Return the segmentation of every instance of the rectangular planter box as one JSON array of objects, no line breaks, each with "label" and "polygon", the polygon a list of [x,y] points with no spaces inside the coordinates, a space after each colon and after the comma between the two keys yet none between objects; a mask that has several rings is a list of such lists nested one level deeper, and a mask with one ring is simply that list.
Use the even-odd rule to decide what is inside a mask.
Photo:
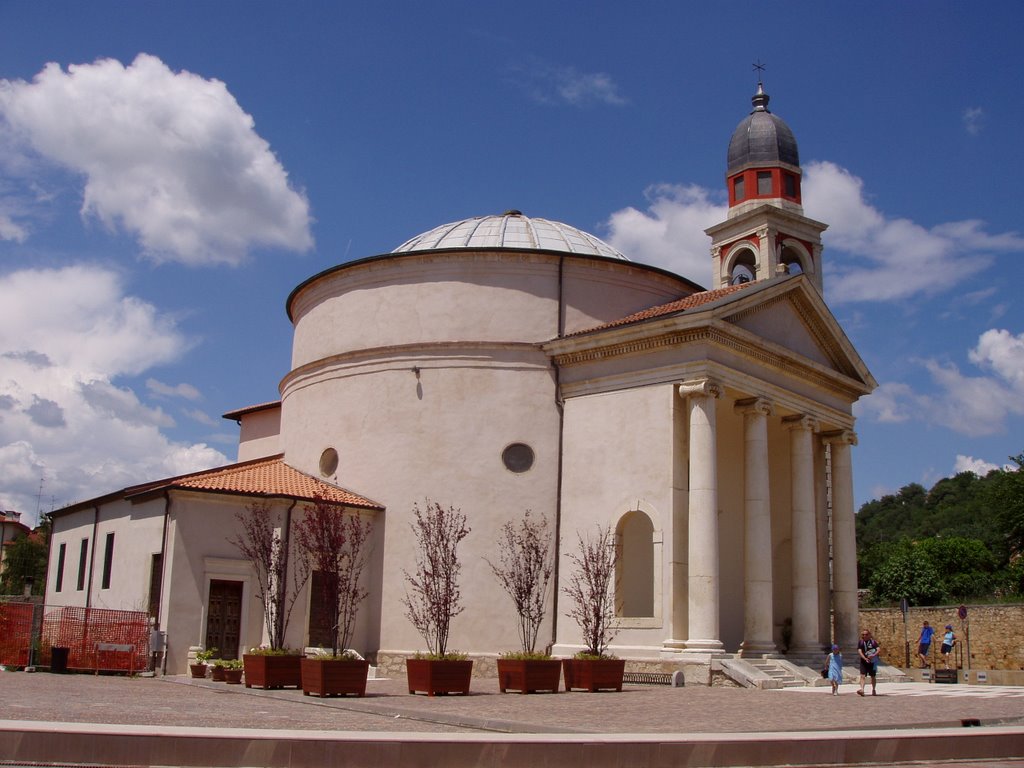
[{"label": "rectangular planter box", "polygon": [[256,687],[265,689],[291,687],[299,688],[301,684],[301,670],[300,663],[303,656],[297,655],[284,655],[276,656],[256,654],[245,654],[243,658],[245,677],[245,684],[247,688]]},{"label": "rectangular planter box", "polygon": [[365,660],[302,658],[301,663],[301,684],[304,695],[314,695],[322,697],[352,695],[361,697],[365,695],[369,666],[369,662]]},{"label": "rectangular planter box", "polygon": [[498,658],[497,665],[500,692],[504,693],[510,690],[518,691],[523,694],[540,691],[558,692],[561,676],[562,662],[558,659],[504,659]]},{"label": "rectangular planter box", "polygon": [[424,692],[429,696],[452,693],[469,695],[473,660],[406,659],[407,674],[409,693]]},{"label": "rectangular planter box", "polygon": [[562,659],[566,690],[585,690],[591,692],[602,690],[612,690],[621,691],[623,682],[625,659]]}]

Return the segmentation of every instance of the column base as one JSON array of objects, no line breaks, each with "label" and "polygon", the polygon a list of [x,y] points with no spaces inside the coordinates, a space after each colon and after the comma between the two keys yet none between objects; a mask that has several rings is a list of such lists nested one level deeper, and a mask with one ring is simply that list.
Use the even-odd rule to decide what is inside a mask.
[{"label": "column base", "polygon": [[741,645],[739,651],[739,656],[748,658],[762,656],[769,654],[778,654],[778,649],[775,643],[770,641],[744,641]]},{"label": "column base", "polygon": [[686,640],[681,652],[684,653],[720,655],[725,653],[724,646],[720,640],[713,640],[709,639],[705,640],[696,639]]},{"label": "column base", "polygon": [[820,656],[826,653],[820,643],[802,643],[798,644],[794,643],[787,651],[787,656],[794,657]]}]

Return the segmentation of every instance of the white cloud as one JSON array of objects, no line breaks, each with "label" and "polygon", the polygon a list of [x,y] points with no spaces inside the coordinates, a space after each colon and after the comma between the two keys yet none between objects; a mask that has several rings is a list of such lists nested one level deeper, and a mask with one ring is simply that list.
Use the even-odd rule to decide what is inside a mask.
[{"label": "white cloud", "polygon": [[831,302],[886,301],[918,295],[935,295],[956,287],[966,278],[988,268],[995,253],[1024,251],[1024,238],[1015,233],[989,235],[983,231],[983,223],[975,220],[944,223],[928,228],[907,219],[887,217],[867,202],[862,180],[833,163],[817,162],[806,166],[803,191],[806,214],[830,225],[823,237],[826,248],[826,292]]},{"label": "white cloud", "polygon": [[207,445],[174,443],[161,430],[174,423],[161,409],[148,406],[130,389],[115,382],[118,377],[138,374],[154,366],[174,362],[189,348],[189,342],[170,320],[160,315],[154,307],[124,293],[117,274],[103,268],[78,266],[52,270],[25,270],[0,277],[0,466],[4,466],[4,502],[8,507],[34,515],[40,478],[45,480],[44,500],[55,499],[58,505],[105,493],[127,485],[227,463],[225,455]]},{"label": "white cloud", "polygon": [[1024,415],[1024,334],[1016,336],[1005,330],[991,329],[980,335],[977,346],[968,352],[968,359],[987,375],[967,375],[954,363],[928,359],[913,361],[928,372],[935,390],[935,394],[918,394],[906,383],[886,382],[857,404],[857,414],[881,422],[898,423],[912,420],[944,426],[960,434],[974,437],[1006,433],[1009,418]]},{"label": "white cloud", "polygon": [[544,104],[568,104],[574,106],[587,106],[593,104],[602,104],[612,106],[622,106],[629,102],[620,95],[618,87],[609,74],[599,72],[591,73],[580,72],[571,66],[555,66],[538,59],[533,59],[525,64],[518,64],[512,68],[518,85],[523,88],[534,101]]},{"label": "white cloud", "polygon": [[[962,285],[964,279],[989,267],[997,253],[1024,252],[1024,237],[1012,232],[991,235],[985,232],[983,222],[973,220],[944,223],[928,228],[907,219],[888,217],[867,202],[863,181],[839,166],[826,162],[813,162],[804,167],[803,196],[806,215],[830,225],[823,237],[825,248],[825,290],[830,303],[891,301],[917,295],[935,295]],[[711,279],[710,240],[702,230],[726,218],[727,206],[715,202],[722,195],[700,187],[662,184],[645,191],[649,202],[646,212],[630,207],[613,213],[608,220],[609,242],[630,258],[677,271],[704,285]]]},{"label": "white cloud", "polygon": [[[51,62],[30,82],[0,80],[0,117],[6,121],[7,134],[0,146],[29,147],[41,157],[79,174],[84,180],[82,214],[95,217],[112,230],[122,229],[137,236],[146,255],[158,261],[171,260],[188,264],[239,263],[251,248],[265,246],[304,251],[312,246],[309,207],[305,197],[290,186],[286,172],[267,144],[254,130],[254,122],[221,82],[186,72],[174,73],[156,57],[141,53],[128,68],[110,58],[90,64],[70,65],[66,71]],[[0,209],[0,237],[23,240],[27,232]]]},{"label": "white cloud", "polygon": [[680,185],[660,184],[649,187],[644,193],[649,203],[645,212],[629,207],[613,213],[607,222],[609,243],[629,258],[662,267],[683,275],[701,284],[708,285],[712,274],[709,239],[702,230],[724,219],[727,212],[727,205],[714,202],[712,193],[697,185]]},{"label": "white cloud", "polygon": [[183,409],[182,413],[192,420],[204,425],[214,427],[219,425],[215,419],[205,412],[197,408],[191,408],[187,409]]},{"label": "white cloud", "polygon": [[962,117],[965,129],[969,135],[975,136],[979,134],[984,126],[986,115],[984,109],[980,107],[968,107],[963,112]]},{"label": "white cloud", "polygon": [[145,383],[148,390],[154,395],[158,397],[175,398],[182,398],[191,401],[197,401],[202,399],[202,396],[198,389],[192,385],[187,383],[181,383],[177,385],[169,385],[152,378],[148,378]]},{"label": "white cloud", "polygon": [[976,347],[969,352],[969,360],[985,370],[990,370],[1009,384],[1018,396],[1024,397],[1024,333],[1015,336],[1005,329],[991,329],[982,334]]},{"label": "white cloud", "polygon": [[958,454],[955,461],[954,470],[956,474],[967,471],[972,472],[980,477],[986,476],[990,471],[1000,469],[1000,466],[983,460]]}]

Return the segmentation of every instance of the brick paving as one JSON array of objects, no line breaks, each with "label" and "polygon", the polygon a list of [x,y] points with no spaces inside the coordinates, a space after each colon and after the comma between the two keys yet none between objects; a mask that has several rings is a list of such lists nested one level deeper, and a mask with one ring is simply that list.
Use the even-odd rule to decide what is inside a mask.
[{"label": "brick paving", "polygon": [[294,690],[266,691],[180,677],[149,678],[14,672],[0,672],[0,700],[4,701],[2,719],[56,722],[275,729],[457,733],[489,731],[512,733],[656,733],[677,734],[831,730],[960,726],[963,720],[977,720],[983,725],[1024,725],[1024,688],[996,688],[987,686],[908,684],[879,684],[879,697],[857,697],[854,686],[843,686],[841,695],[833,698],[826,688],[763,691],[729,688],[628,686],[620,693],[499,694],[496,680],[474,678],[470,696],[425,697],[408,695],[404,680],[370,680],[366,698],[319,700]]}]

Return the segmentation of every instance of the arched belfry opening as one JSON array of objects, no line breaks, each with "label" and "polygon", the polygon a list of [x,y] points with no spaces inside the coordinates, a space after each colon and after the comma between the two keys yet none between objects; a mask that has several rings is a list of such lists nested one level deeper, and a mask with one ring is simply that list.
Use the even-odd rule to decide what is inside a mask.
[{"label": "arched belfry opening", "polygon": [[715,288],[769,279],[788,274],[805,274],[818,289],[822,290],[821,235],[827,226],[805,216],[802,207],[801,169],[798,146],[793,132],[784,121],[768,109],[769,97],[760,81],[752,100],[752,111],[738,125],[731,138],[728,149],[726,176],[729,205],[727,219],[705,231],[712,239],[712,255],[714,262]]}]

